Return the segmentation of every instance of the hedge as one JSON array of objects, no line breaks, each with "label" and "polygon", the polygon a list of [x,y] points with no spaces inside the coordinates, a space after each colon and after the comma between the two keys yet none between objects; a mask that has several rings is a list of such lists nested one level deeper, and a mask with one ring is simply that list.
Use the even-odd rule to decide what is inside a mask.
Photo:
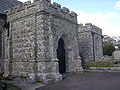
[{"label": "hedge", "polygon": [[112,67],[113,65],[114,64],[110,61],[97,61],[95,62],[90,62],[86,63],[83,65],[85,69],[89,69],[89,67]]}]

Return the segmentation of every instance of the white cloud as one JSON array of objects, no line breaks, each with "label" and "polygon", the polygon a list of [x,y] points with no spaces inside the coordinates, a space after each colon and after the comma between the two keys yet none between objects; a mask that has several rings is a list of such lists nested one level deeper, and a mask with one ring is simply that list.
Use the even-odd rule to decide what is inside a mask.
[{"label": "white cloud", "polygon": [[115,21],[116,20],[117,21],[118,18],[120,18],[119,16],[120,15],[114,12],[108,12],[107,14],[101,13],[103,12],[89,13],[81,11],[79,11],[78,13],[77,11],[78,17],[78,23],[83,23],[83,24],[87,23],[91,23],[99,27],[103,30],[103,34],[109,35],[112,36],[120,36],[120,21],[118,24],[118,22],[113,22],[113,19]]},{"label": "white cloud", "polygon": [[[23,2],[29,1],[27,0],[17,0]],[[34,0],[29,0],[32,1]]]},{"label": "white cloud", "polygon": [[33,2],[33,0],[19,0],[17,1],[24,2],[29,1]]},{"label": "white cloud", "polygon": [[51,3],[53,3],[53,0],[51,0]]},{"label": "white cloud", "polygon": [[117,3],[116,1],[115,7],[116,9],[120,9],[120,1],[118,1]]}]

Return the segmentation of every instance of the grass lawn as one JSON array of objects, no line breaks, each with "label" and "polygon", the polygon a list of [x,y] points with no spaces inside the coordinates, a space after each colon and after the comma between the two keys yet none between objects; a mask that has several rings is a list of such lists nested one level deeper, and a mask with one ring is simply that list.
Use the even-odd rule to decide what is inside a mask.
[{"label": "grass lawn", "polygon": [[0,82],[0,90],[18,90],[22,90],[20,88],[11,84],[7,84],[7,87],[6,85],[7,89],[5,88],[3,89],[3,84],[4,83]]}]

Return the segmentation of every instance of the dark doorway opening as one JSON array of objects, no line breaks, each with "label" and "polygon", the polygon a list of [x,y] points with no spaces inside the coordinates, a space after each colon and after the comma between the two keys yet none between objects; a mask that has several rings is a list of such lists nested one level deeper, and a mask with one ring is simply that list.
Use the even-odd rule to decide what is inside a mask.
[{"label": "dark doorway opening", "polygon": [[0,30],[0,59],[2,59],[2,49],[3,51],[2,46],[2,32]]},{"label": "dark doorway opening", "polygon": [[63,40],[61,39],[59,39],[57,53],[57,58],[59,59],[58,64],[59,62],[59,73],[61,73],[61,74],[66,72],[66,66],[65,53],[65,45]]},{"label": "dark doorway opening", "polygon": [[94,37],[94,33],[92,31],[92,37],[93,49],[93,61],[95,61],[95,44]]}]

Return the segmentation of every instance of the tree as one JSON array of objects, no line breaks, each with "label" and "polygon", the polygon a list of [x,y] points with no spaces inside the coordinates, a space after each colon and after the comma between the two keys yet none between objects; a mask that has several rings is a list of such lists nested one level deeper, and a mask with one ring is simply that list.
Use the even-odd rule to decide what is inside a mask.
[{"label": "tree", "polygon": [[116,50],[114,46],[112,45],[114,44],[104,44],[103,47],[103,55],[107,55],[112,56],[112,53]]}]

